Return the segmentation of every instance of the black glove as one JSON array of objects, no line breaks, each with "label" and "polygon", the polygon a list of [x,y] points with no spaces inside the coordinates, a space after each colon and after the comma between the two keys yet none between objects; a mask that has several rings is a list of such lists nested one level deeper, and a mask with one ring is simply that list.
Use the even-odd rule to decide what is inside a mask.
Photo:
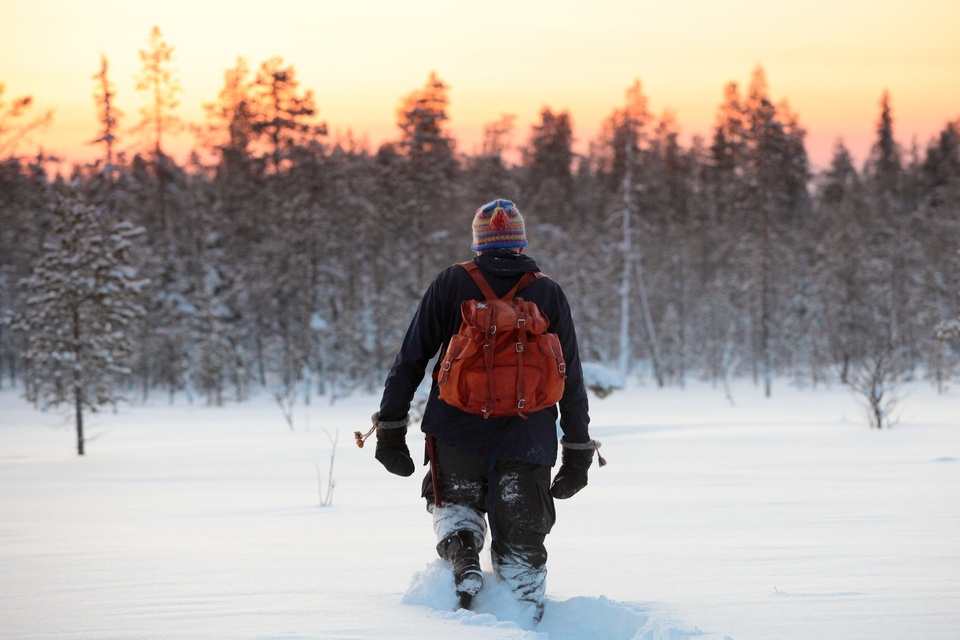
[{"label": "black glove", "polygon": [[405,441],[407,430],[408,418],[394,422],[378,421],[378,414],[374,414],[373,419],[377,425],[377,442],[375,452],[375,458],[391,473],[402,476],[407,477],[413,474],[415,470],[415,465]]},{"label": "black glove", "polygon": [[557,499],[566,499],[571,497],[588,485],[588,470],[592,463],[595,445],[592,441],[587,443],[568,443],[561,439],[562,451],[561,465],[551,485],[550,490],[552,496]]}]

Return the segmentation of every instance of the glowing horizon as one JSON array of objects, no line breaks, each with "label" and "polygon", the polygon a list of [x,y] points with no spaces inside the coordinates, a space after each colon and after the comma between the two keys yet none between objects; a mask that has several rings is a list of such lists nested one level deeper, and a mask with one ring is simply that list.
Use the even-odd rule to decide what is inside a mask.
[{"label": "glowing horizon", "polygon": [[[765,67],[773,101],[787,100],[807,131],[807,147],[814,170],[826,166],[839,137],[861,163],[872,145],[882,91],[891,93],[896,137],[907,153],[914,141],[922,147],[960,113],[960,39],[952,35],[960,20],[960,3],[931,0],[871,2],[814,0],[791,6],[753,0],[717,3],[706,0],[678,0],[670,5],[600,0],[585,5],[567,1],[544,3],[494,1],[465,8],[423,1],[409,3],[294,0],[276,8],[245,1],[170,0],[159,7],[137,0],[102,0],[93,8],[67,0],[4,0],[0,7],[0,83],[6,84],[5,99],[33,95],[35,115],[54,109],[54,123],[18,150],[26,156],[41,148],[70,162],[87,162],[101,154],[90,142],[98,133],[92,76],[99,70],[101,52],[108,60],[122,118],[120,149],[142,149],[130,132],[147,97],[135,91],[133,77],[140,69],[138,54],[155,24],[173,49],[182,90],[179,116],[195,125],[204,122],[202,104],[215,101],[226,71],[242,56],[254,70],[262,61],[278,55],[295,68],[302,87],[314,91],[320,117],[334,134],[352,131],[356,139],[366,139],[371,148],[398,135],[395,110],[402,97],[423,86],[432,70],[449,86],[449,130],[464,153],[478,150],[483,126],[508,112],[517,115],[512,144],[524,145],[542,107],[570,111],[578,150],[584,150],[607,116],[623,103],[625,89],[639,78],[654,116],[672,112],[686,146],[694,134],[709,138],[724,86],[734,80],[744,89],[755,66]],[[171,140],[168,149],[180,157],[195,145],[192,135]]]}]

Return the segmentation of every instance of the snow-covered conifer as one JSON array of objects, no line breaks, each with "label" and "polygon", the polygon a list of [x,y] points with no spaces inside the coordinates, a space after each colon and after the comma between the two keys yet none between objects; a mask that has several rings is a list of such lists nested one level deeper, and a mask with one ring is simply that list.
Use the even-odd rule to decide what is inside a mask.
[{"label": "snow-covered conifer", "polygon": [[540,123],[532,126],[529,140],[522,152],[522,172],[524,177],[521,201],[527,210],[536,210],[540,212],[542,221],[560,225],[566,224],[571,213],[573,182],[573,123],[568,111],[555,112],[545,106],[540,113]]},{"label": "snow-covered conifer", "polygon": [[131,262],[132,240],[143,231],[127,223],[101,219],[95,206],[64,197],[55,205],[53,237],[45,244],[31,275],[21,281],[21,303],[12,323],[23,342],[27,399],[38,405],[51,406],[69,402],[75,412],[78,453],[84,455],[83,412],[117,401],[121,397],[120,386],[129,373],[128,359],[133,349],[133,326],[144,313],[137,299],[143,283]]}]

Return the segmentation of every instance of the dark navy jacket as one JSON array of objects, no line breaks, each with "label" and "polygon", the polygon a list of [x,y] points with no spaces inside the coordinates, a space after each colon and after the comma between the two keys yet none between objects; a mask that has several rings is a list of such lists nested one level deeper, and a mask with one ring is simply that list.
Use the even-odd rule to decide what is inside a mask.
[{"label": "dark navy jacket", "polygon": [[[459,329],[461,321],[460,306],[467,299],[483,300],[483,295],[467,271],[458,266],[451,266],[439,274],[426,291],[411,322],[393,366],[386,380],[380,408],[380,418],[386,421],[401,420],[408,414],[414,393],[423,379],[427,365],[436,354],[445,352],[450,339]],[[438,386],[434,378],[422,421],[422,430],[439,441],[465,452],[500,459],[514,460],[553,466],[557,457],[557,406],[536,412],[526,417],[485,418],[462,411],[440,400]],[[549,331],[558,333],[567,367],[567,377],[563,396],[559,403],[560,428],[569,442],[588,442],[588,402],[583,380],[577,341],[568,303],[559,285],[548,278],[541,278],[521,290],[517,295],[537,304],[549,321]],[[497,296],[503,296],[527,271],[539,271],[535,261],[527,256],[507,250],[486,251],[475,260]]]}]

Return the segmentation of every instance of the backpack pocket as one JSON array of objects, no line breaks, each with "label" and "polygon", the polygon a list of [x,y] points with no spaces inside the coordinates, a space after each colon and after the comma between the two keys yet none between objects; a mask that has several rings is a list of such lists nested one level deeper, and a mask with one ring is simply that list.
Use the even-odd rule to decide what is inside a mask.
[{"label": "backpack pocket", "polygon": [[539,379],[536,385],[536,406],[545,407],[551,406],[560,400],[564,392],[566,376],[566,366],[558,336],[553,333],[547,333],[539,337],[538,345],[541,351],[547,357],[541,358],[542,365],[539,372]]},{"label": "backpack pocket", "polygon": [[451,370],[460,363],[456,362],[467,358],[477,351],[478,347],[475,340],[466,335],[460,334],[455,334],[451,339],[446,352],[443,358],[438,379],[438,384],[442,386],[449,378]]}]

